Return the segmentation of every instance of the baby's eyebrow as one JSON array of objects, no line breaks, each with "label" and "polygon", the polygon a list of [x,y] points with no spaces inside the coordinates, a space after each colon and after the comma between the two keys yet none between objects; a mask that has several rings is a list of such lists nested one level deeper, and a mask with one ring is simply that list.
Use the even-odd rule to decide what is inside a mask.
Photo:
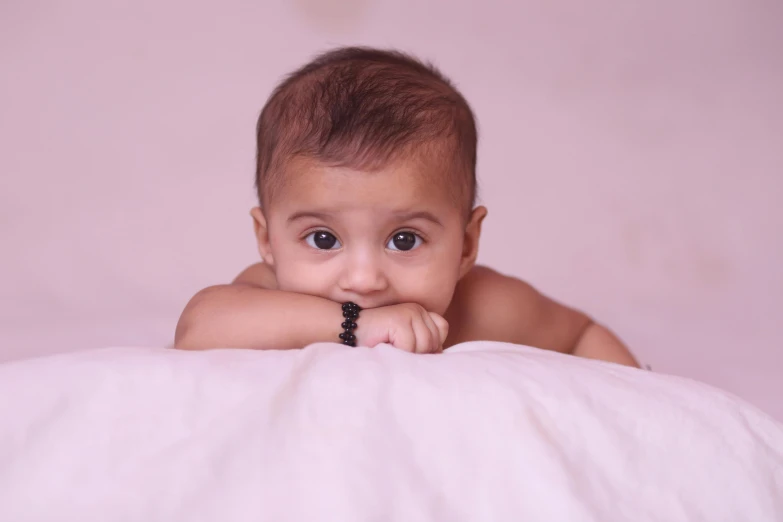
[{"label": "baby's eyebrow", "polygon": [[[417,219],[421,219],[429,221],[441,227],[445,226],[433,213],[426,211],[402,211],[393,213],[394,218],[399,221],[409,221]],[[333,217],[332,213],[313,211],[297,211],[290,215],[286,220],[288,224],[290,224],[300,219],[309,218],[320,219],[318,220],[326,221]]]},{"label": "baby's eyebrow", "polygon": [[287,219],[287,223],[291,223],[299,219],[308,218],[314,218],[322,220],[327,220],[330,216],[330,214],[322,212],[306,211],[299,211],[290,215]]},{"label": "baby's eyebrow", "polygon": [[439,226],[443,227],[442,222],[433,214],[429,212],[425,211],[414,211],[412,212],[399,212],[395,214],[395,217],[402,221],[407,221],[417,219],[422,219],[427,220]]}]

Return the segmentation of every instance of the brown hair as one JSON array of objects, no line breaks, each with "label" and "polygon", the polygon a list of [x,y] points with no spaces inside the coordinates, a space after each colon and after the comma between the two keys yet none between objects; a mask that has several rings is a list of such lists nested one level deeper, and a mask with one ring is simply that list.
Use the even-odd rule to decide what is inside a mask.
[{"label": "brown hair", "polygon": [[376,170],[406,154],[426,152],[439,154],[445,166],[459,181],[451,188],[472,207],[475,201],[477,132],[474,116],[466,100],[436,68],[401,52],[347,46],[324,53],[288,76],[274,91],[261,112],[257,125],[256,185],[259,201],[269,197],[279,182],[287,161],[294,157],[309,157],[333,166],[341,166],[364,170]]}]

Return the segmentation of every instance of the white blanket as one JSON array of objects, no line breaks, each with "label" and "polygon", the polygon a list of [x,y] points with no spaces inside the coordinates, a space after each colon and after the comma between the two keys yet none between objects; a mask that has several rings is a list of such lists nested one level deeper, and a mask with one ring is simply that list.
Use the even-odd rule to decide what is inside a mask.
[{"label": "white blanket", "polygon": [[193,353],[161,349],[119,348],[76,353],[0,365],[0,522],[247,521],[617,521],[783,521],[783,428],[758,410],[723,392],[688,380],[501,343],[468,343],[440,355],[411,355],[386,346],[364,350],[323,343],[296,352],[223,350]]}]

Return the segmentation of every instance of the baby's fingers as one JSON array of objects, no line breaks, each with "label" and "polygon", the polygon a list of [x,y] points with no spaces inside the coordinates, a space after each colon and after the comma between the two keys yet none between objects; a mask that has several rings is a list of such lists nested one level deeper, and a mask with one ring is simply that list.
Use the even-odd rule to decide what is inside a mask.
[{"label": "baby's fingers", "polygon": [[391,345],[398,349],[409,352],[416,353],[418,346],[418,336],[409,320],[396,326],[391,333],[389,341]]},{"label": "baby's fingers", "polygon": [[435,313],[429,312],[429,315],[432,321],[435,325],[438,331],[439,335],[439,345],[442,346],[446,341],[449,329],[449,325],[447,321],[441,316]]},{"label": "baby's fingers", "polygon": [[427,316],[426,320],[423,316],[421,317],[414,318],[412,325],[413,330],[416,337],[416,353],[433,353],[438,351],[439,346],[437,336],[437,330],[434,325],[427,324],[431,322]]}]

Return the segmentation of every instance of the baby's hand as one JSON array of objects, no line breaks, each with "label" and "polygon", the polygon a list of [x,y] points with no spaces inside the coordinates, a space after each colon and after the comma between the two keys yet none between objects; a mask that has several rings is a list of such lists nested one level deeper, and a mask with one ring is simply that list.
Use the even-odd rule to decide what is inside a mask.
[{"label": "baby's hand", "polygon": [[382,343],[388,343],[399,349],[414,353],[441,353],[448,331],[448,324],[444,318],[437,314],[429,312],[418,304],[408,303],[363,310],[360,315],[356,332],[357,340],[357,345],[372,347]]}]

